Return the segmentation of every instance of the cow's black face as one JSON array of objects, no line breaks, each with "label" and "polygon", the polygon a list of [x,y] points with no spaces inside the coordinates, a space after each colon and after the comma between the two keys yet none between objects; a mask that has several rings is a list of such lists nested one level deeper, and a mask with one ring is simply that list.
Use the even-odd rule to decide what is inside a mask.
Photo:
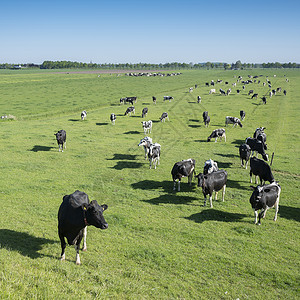
[{"label": "cow's black face", "polygon": [[90,202],[87,207],[87,221],[90,225],[94,225],[95,227],[103,229],[107,229],[108,227],[108,225],[104,218],[103,213],[103,211],[107,209],[108,206],[104,204],[105,205],[99,205],[96,200],[94,200]]},{"label": "cow's black face", "polygon": [[203,187],[204,183],[204,175],[201,173],[195,176],[196,177],[198,178],[198,187]]}]

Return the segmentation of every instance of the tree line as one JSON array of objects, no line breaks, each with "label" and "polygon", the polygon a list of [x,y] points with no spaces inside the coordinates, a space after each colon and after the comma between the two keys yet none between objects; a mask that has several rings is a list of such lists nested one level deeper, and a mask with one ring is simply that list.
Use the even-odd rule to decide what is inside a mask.
[{"label": "tree line", "polygon": [[243,63],[239,60],[234,63],[213,62],[197,63],[180,63],[178,62],[154,64],[148,63],[119,63],[115,64],[111,63],[98,64],[92,62],[88,63],[69,61],[45,61],[41,64],[10,64],[6,63],[0,64],[0,69],[12,69],[29,68],[52,69],[105,69],[128,70],[153,70],[174,69],[172,70],[181,69],[223,69],[227,70],[238,69],[265,68],[300,68],[300,64],[294,63],[281,63],[277,62],[273,63]]}]

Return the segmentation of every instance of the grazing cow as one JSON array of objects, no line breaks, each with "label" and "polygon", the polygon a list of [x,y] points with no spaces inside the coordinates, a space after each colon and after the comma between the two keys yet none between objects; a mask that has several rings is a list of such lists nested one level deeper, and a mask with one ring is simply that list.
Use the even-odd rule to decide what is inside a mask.
[{"label": "grazing cow", "polygon": [[240,90],[238,89],[236,91],[238,95],[240,92]]},{"label": "grazing cow", "polygon": [[276,93],[276,90],[274,89],[273,88],[272,93],[275,97]]},{"label": "grazing cow", "polygon": [[56,137],[57,142],[59,147],[59,152],[62,151],[63,153],[63,148],[67,149],[66,148],[66,131],[64,130],[59,130],[58,132],[54,134]]},{"label": "grazing cow", "polygon": [[[250,198],[250,203],[254,211],[255,219],[255,224],[261,225],[261,218],[265,218],[266,213],[269,208],[271,208],[275,207],[275,214],[274,221],[276,221],[279,207],[279,201],[281,190],[281,189],[280,185],[276,182],[272,182],[272,183],[268,185],[253,187],[252,185],[253,192]],[[258,210],[262,210],[261,211],[258,215]],[[257,221],[257,217],[259,217],[258,223]]]},{"label": "grazing cow", "polygon": [[250,160],[250,183],[252,183],[252,173],[255,177],[255,182],[257,185],[257,175],[260,179],[260,183],[261,185],[265,183],[265,181],[269,181],[271,183],[275,180],[270,167],[266,162],[262,160],[255,157],[251,157]]},{"label": "grazing cow", "polygon": [[228,89],[226,93],[227,96],[230,95],[231,91],[231,89]]},{"label": "grazing cow", "polygon": [[209,94],[217,93],[216,92],[216,90],[214,89],[210,89]]},{"label": "grazing cow", "polygon": [[265,152],[265,148],[264,143],[254,138],[248,137],[245,142],[245,143],[249,145],[252,151],[252,156],[254,153],[255,152],[261,154],[264,160],[266,161],[270,160],[268,159],[268,155]]},{"label": "grazing cow", "polygon": [[150,137],[146,136],[145,138],[141,139],[140,144],[139,142],[138,146],[143,146],[144,148],[145,154],[145,158],[146,160],[150,149],[150,145],[152,144],[152,139]]},{"label": "grazing cow", "polygon": [[282,90],[281,86],[280,88],[279,86],[276,90],[277,92],[281,92]]},{"label": "grazing cow", "polygon": [[264,105],[265,104],[267,103],[267,100],[265,96],[264,96],[261,98]]},{"label": "grazing cow", "polygon": [[126,96],[125,98],[120,98],[120,104],[124,104],[126,100]]},{"label": "grazing cow", "polygon": [[156,97],[154,96],[152,96],[153,103],[156,104]]},{"label": "grazing cow", "polygon": [[190,87],[189,89],[189,93],[193,92],[193,87]]},{"label": "grazing cow", "polygon": [[254,93],[254,91],[253,90],[249,90],[248,95],[248,96]]},{"label": "grazing cow", "polygon": [[241,120],[242,122],[245,118],[245,111],[241,110],[240,113]]},{"label": "grazing cow", "polygon": [[153,163],[155,169],[156,169],[156,165],[159,164],[160,157],[160,153],[161,145],[157,143],[153,143],[155,144],[150,144],[148,155],[148,157],[150,164],[150,169],[151,169]]},{"label": "grazing cow", "polygon": [[264,127],[260,127],[256,129],[253,135],[253,139],[254,138],[262,142],[263,142],[264,146],[264,149],[267,150],[266,137],[266,133],[265,135],[264,129],[267,129]]},{"label": "grazing cow", "polygon": [[222,89],[220,88],[219,90],[221,94],[222,95],[226,95],[226,92]]},{"label": "grazing cow", "polygon": [[84,120],[86,118],[87,114],[87,112],[85,110],[81,112],[81,120]]},{"label": "grazing cow", "polygon": [[206,161],[205,161],[203,173],[204,175],[209,174],[211,173],[219,170],[218,167],[217,163],[215,162],[211,159],[210,159]]},{"label": "grazing cow", "polygon": [[164,100],[163,98],[164,101],[169,100],[170,103],[172,98],[173,99],[175,99],[171,96],[164,96]]},{"label": "grazing cow", "polygon": [[143,126],[144,132],[145,134],[150,133],[151,133],[152,129],[152,120],[148,120],[150,121],[145,121],[141,122]]},{"label": "grazing cow", "polygon": [[[239,147],[239,151],[241,163],[241,166],[246,168],[247,170],[247,165],[251,154],[251,150],[250,146],[244,143],[245,144],[240,145]],[[244,163],[244,159],[245,161],[245,166]]]},{"label": "grazing cow", "polygon": [[147,106],[146,108],[143,108],[142,113],[142,118],[143,118],[147,115],[148,111],[148,110]]},{"label": "grazing cow", "polygon": [[87,226],[91,225],[101,229],[107,229],[108,225],[103,216],[103,211],[107,209],[107,204],[99,205],[96,200],[90,202],[87,194],[78,190],[77,190],[72,194],[63,196],[63,201],[59,208],[58,215],[58,232],[61,244],[61,261],[65,260],[65,250],[66,246],[65,237],[69,245],[75,245],[76,255],[76,264],[80,265],[79,249],[82,238],[84,238],[84,243],[83,250],[86,251],[86,242]]},{"label": "grazing cow", "polygon": [[233,128],[234,127],[237,125],[241,126],[239,127],[243,127],[243,126],[240,120],[236,117],[226,116],[225,122],[225,126],[227,126],[229,124],[233,124]]},{"label": "grazing cow", "polygon": [[198,187],[202,187],[202,191],[205,199],[204,202],[204,206],[206,206],[206,196],[209,195],[210,205],[211,209],[213,207],[212,200],[212,195],[214,190],[215,192],[215,200],[217,200],[217,194],[223,187],[222,200],[224,202],[225,191],[226,187],[227,179],[227,172],[224,170],[219,170],[205,175],[201,173],[196,176],[198,179]]},{"label": "grazing cow", "polygon": [[116,117],[117,116],[113,113],[111,113],[110,118],[111,123],[114,125],[115,125]]},{"label": "grazing cow", "polygon": [[256,93],[254,93],[251,98],[251,99],[256,98],[257,99],[258,98],[258,94]]},{"label": "grazing cow", "polygon": [[180,186],[181,178],[186,177],[188,177],[188,182],[191,186],[192,176],[193,178],[193,172],[195,175],[195,160],[190,158],[190,159],[179,161],[181,162],[176,162],[173,167],[171,172],[173,180],[174,185],[173,186],[173,190],[175,190],[176,186],[176,181],[178,178],[178,191],[180,191]]},{"label": "grazing cow", "polygon": [[283,92],[286,97],[287,92],[285,89]]},{"label": "grazing cow", "polygon": [[168,114],[168,113],[166,112],[162,113],[162,114],[160,118],[161,123],[163,121],[164,123],[167,118],[169,122],[169,119]]},{"label": "grazing cow", "polygon": [[126,110],[124,115],[129,115],[127,114],[131,115],[131,113],[135,114],[135,107],[133,106],[131,106],[126,109],[128,110]]},{"label": "grazing cow", "polygon": [[201,103],[201,96],[198,96],[197,99],[197,103]]},{"label": "grazing cow", "polygon": [[209,86],[209,83],[207,82],[204,84],[207,86]]},{"label": "grazing cow", "polygon": [[133,97],[126,97],[125,100],[126,98],[125,102],[131,103],[133,106],[133,102],[137,103],[135,102],[137,102],[137,97],[135,96]]},{"label": "grazing cow", "polygon": [[215,138],[215,142],[217,142],[217,138],[220,138],[220,142],[224,136],[225,141],[226,143],[226,138],[225,129],[223,128],[219,128],[221,129],[217,129],[213,131],[209,137],[208,136],[207,142],[211,142],[209,141],[213,138]]}]

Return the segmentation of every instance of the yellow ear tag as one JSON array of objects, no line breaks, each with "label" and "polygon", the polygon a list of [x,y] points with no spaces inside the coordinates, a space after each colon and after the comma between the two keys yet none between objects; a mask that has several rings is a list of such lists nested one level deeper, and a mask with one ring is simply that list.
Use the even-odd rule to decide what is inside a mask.
[{"label": "yellow ear tag", "polygon": [[86,207],[84,207],[84,210],[86,210]]}]

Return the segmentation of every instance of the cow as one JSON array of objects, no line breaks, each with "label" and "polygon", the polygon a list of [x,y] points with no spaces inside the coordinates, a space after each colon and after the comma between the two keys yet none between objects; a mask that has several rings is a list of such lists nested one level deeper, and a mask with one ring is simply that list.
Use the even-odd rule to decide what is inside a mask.
[{"label": "cow", "polygon": [[143,118],[147,115],[148,111],[148,109],[146,106],[144,109],[143,107],[142,114],[142,118]]},{"label": "cow", "polygon": [[238,95],[240,92],[240,90],[238,89],[236,91]]},{"label": "cow", "polygon": [[264,105],[265,104],[267,103],[267,100],[265,96],[264,96],[261,98]]},{"label": "cow", "polygon": [[[261,218],[265,218],[266,213],[269,208],[271,208],[275,207],[275,214],[274,221],[276,221],[279,207],[279,201],[281,190],[281,186],[275,181],[268,185],[253,187],[252,185],[251,187],[253,191],[251,196],[250,199],[250,203],[254,212],[255,218],[255,224],[261,225]],[[258,210],[261,210],[259,214],[258,215]],[[257,222],[257,217],[259,217],[259,219]]]},{"label": "cow", "polygon": [[249,96],[255,92],[253,90],[249,90],[248,95]]},{"label": "cow", "polygon": [[148,157],[150,164],[150,170],[152,166],[152,164],[154,165],[154,169],[156,169],[156,165],[159,164],[160,157],[160,153],[161,145],[157,143],[153,143],[155,144],[150,144],[148,155]]},{"label": "cow", "polygon": [[[239,153],[241,162],[241,166],[246,168],[247,170],[247,165],[250,157],[251,155],[251,150],[250,146],[244,143],[239,146]],[[245,161],[245,166],[244,163],[244,159]]]},{"label": "cow", "polygon": [[203,120],[205,127],[208,127],[210,122],[210,118],[211,117],[207,116],[204,118],[203,116]]},{"label": "cow", "polygon": [[120,98],[120,104],[124,104],[126,100],[126,96],[125,98]]},{"label": "cow", "polygon": [[261,154],[264,160],[266,161],[270,160],[268,158],[268,154],[265,153],[265,148],[264,143],[254,138],[248,137],[247,139],[246,137],[245,143],[249,145],[252,151],[252,156],[254,153],[255,152]]},{"label": "cow", "polygon": [[111,123],[114,125],[115,125],[116,117],[117,116],[113,113],[111,113],[110,118]]},{"label": "cow", "polygon": [[81,112],[81,120],[84,120],[86,118],[87,114],[87,112],[85,110]]},{"label": "cow", "polygon": [[152,96],[153,103],[156,104],[156,97],[154,96]]},{"label": "cow", "polygon": [[216,90],[214,89],[210,89],[209,94],[217,93],[216,92]]},{"label": "cow", "polygon": [[197,103],[201,103],[201,96],[198,96],[197,99]]},{"label": "cow", "polygon": [[264,127],[260,127],[256,129],[253,135],[253,139],[254,138],[260,141],[264,144],[264,149],[267,150],[266,137],[266,133],[265,135],[264,129],[267,129]]},{"label": "cow", "polygon": [[195,175],[195,160],[190,158],[190,159],[180,161],[175,163],[171,171],[173,182],[173,190],[177,189],[176,188],[176,181],[178,178],[178,191],[180,191],[180,183],[182,178],[184,177],[188,177],[188,182],[191,186],[192,176],[193,178],[193,172]]},{"label": "cow", "polygon": [[63,153],[63,148],[67,149],[66,148],[66,131],[64,130],[59,130],[58,132],[54,134],[56,137],[57,142],[59,147],[59,152],[62,151]]},{"label": "cow", "polygon": [[264,161],[255,157],[251,157],[250,160],[250,183],[252,183],[252,173],[255,177],[255,182],[257,185],[257,175],[260,179],[260,183],[261,185],[265,183],[265,181],[269,181],[271,183],[275,181],[274,177],[271,170],[271,167]]},{"label": "cow", "polygon": [[210,159],[206,161],[205,162],[203,172],[204,175],[209,174],[211,173],[219,170],[218,167],[217,163],[215,162],[211,159]]},{"label": "cow", "polygon": [[140,144],[139,142],[138,146],[143,146],[144,148],[145,154],[145,158],[146,160],[150,149],[150,145],[152,144],[152,138],[151,138],[147,136],[145,138],[141,139]]},{"label": "cow", "polygon": [[286,97],[287,92],[285,89],[283,92]]},{"label": "cow", "polygon": [[160,118],[161,123],[163,121],[164,123],[167,118],[169,122],[169,119],[168,114],[168,113],[166,112],[162,113],[162,114]]},{"label": "cow", "polygon": [[256,98],[257,100],[258,96],[258,93],[254,93],[251,98],[251,99]]},{"label": "cow", "polygon": [[221,94],[222,95],[226,95],[226,92],[222,89],[220,88],[219,90]]},{"label": "cow", "polygon": [[170,103],[172,99],[175,99],[171,96],[164,96],[163,100],[165,100],[163,101],[169,100]]},{"label": "cow", "polygon": [[103,212],[108,208],[107,204],[99,205],[96,200],[90,202],[87,194],[78,190],[76,190],[73,194],[65,195],[58,211],[58,232],[61,244],[61,261],[65,261],[65,252],[66,244],[65,237],[69,245],[75,245],[76,255],[76,264],[80,265],[79,249],[82,238],[84,239],[83,251],[87,251],[86,242],[87,226],[91,225],[101,229],[107,229],[108,225],[103,216]]},{"label": "cow", "polygon": [[152,120],[148,120],[150,121],[145,121],[141,122],[143,126],[144,132],[145,134],[150,133],[151,133],[152,129]]},{"label": "cow", "polygon": [[225,121],[225,126],[227,126],[229,124],[233,124],[233,128],[234,127],[238,124],[240,127],[244,127],[243,126],[240,120],[236,117],[226,116]]},{"label": "cow", "polygon": [[134,101],[136,104],[137,100],[137,97],[135,96],[133,97],[127,97],[125,98],[125,102],[131,103],[132,106]]},{"label": "cow", "polygon": [[193,87],[190,87],[189,89],[189,93],[193,92]]},{"label": "cow", "polygon": [[131,115],[131,113],[135,114],[135,107],[133,106],[131,106],[126,109],[128,110],[126,110],[124,115],[129,115],[127,114]]},{"label": "cow", "polygon": [[226,143],[226,138],[225,129],[223,128],[219,128],[221,129],[215,129],[208,138],[207,141],[207,142],[211,142],[209,141],[213,138],[215,138],[215,142],[217,142],[217,138],[220,138],[221,141],[224,136],[225,141]]},{"label": "cow", "polygon": [[198,187],[202,187],[202,191],[204,196],[204,206],[206,206],[206,196],[209,195],[210,205],[211,209],[213,207],[212,200],[212,195],[214,190],[215,192],[215,200],[217,200],[217,193],[222,189],[223,189],[222,198],[223,203],[224,201],[225,192],[227,180],[227,172],[224,170],[219,170],[205,175],[201,173],[196,176],[198,179]]},{"label": "cow", "polygon": [[226,93],[227,96],[230,95],[231,91],[231,89],[229,88]]},{"label": "cow", "polygon": [[242,122],[245,118],[245,111],[241,110],[240,113],[240,117]]}]

